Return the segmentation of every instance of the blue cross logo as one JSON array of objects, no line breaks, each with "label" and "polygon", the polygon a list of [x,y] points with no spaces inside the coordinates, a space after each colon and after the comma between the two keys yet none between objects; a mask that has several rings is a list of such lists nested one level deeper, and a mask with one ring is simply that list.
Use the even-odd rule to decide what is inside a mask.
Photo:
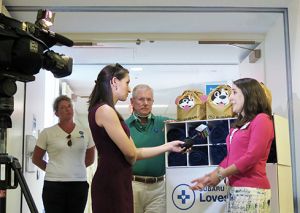
[{"label": "blue cross logo", "polygon": [[175,207],[181,210],[185,210],[189,209],[194,205],[195,201],[195,193],[194,191],[190,189],[189,185],[185,184],[178,184],[174,189],[172,193],[172,200]]},{"label": "blue cross logo", "polygon": [[182,190],[181,193],[181,195],[178,195],[177,198],[180,199],[181,199],[182,203],[182,204],[186,204],[186,199],[190,199],[190,195],[186,195],[185,193],[187,192],[184,190]]}]

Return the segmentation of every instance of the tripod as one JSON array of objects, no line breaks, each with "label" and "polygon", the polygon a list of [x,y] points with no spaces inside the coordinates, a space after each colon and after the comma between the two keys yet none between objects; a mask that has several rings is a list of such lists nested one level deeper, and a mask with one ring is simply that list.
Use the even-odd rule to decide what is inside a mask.
[{"label": "tripod", "polygon": [[[25,196],[26,201],[31,212],[32,213],[38,213],[38,211],[36,207],[33,199],[30,193],[30,191],[23,175],[21,171],[21,166],[17,158],[12,157],[14,156],[10,156],[7,154],[0,154],[0,162],[1,168],[4,164],[5,172],[5,180],[1,180],[0,183],[0,189],[1,193],[0,202],[0,212],[2,213],[6,212],[6,189],[13,189],[17,188],[18,184],[19,183],[24,196]],[[12,184],[11,174],[12,175],[11,171],[15,172],[14,173],[14,180]]]},{"label": "tripod", "polygon": [[31,213],[39,213],[36,207],[33,199],[30,193],[28,186],[22,173],[21,166],[17,158],[11,156],[6,152],[7,138],[7,128],[12,128],[12,122],[10,116],[12,114],[14,107],[14,101],[13,96],[17,89],[17,87],[14,79],[9,78],[0,76],[0,81],[1,85],[0,92],[0,167],[1,165],[0,174],[0,213],[6,213],[6,189],[16,189],[19,183],[22,192],[25,197],[27,203]]}]

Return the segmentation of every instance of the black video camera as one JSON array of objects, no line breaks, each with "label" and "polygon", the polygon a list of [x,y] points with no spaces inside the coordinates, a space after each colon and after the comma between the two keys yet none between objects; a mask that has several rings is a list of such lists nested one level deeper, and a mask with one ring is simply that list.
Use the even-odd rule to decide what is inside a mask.
[{"label": "black video camera", "polygon": [[41,68],[51,71],[56,78],[64,77],[70,75],[72,72],[73,59],[62,54],[59,54],[49,49],[56,44],[72,47],[73,45],[73,41],[59,34],[49,31],[49,24],[53,22],[54,15],[51,11],[45,10],[39,10],[35,24],[27,22],[22,22],[4,15],[5,14],[0,13],[0,128],[12,128],[12,122],[10,116],[14,109],[14,102],[13,95],[16,93],[17,89],[16,81],[28,82],[36,80],[35,79],[34,75],[38,73]]},{"label": "black video camera", "polygon": [[48,30],[49,29],[45,25],[39,24],[38,19],[42,14],[46,14],[50,11],[44,10],[39,10],[36,23],[22,22],[4,15],[5,14],[0,13],[0,77],[8,77],[20,81],[26,82],[35,80],[34,75],[38,73],[41,68],[51,71],[56,78],[64,77],[70,75],[72,72],[72,68],[73,62],[72,58],[66,56],[55,52],[49,49],[56,44],[72,47],[73,45],[73,41],[61,35]]}]

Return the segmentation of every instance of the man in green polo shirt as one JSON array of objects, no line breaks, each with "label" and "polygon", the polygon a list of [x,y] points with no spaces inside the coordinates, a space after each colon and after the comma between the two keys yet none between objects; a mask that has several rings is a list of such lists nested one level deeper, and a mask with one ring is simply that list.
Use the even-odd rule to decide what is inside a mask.
[{"label": "man in green polo shirt", "polygon": [[[165,184],[165,154],[160,155],[152,158],[137,161],[133,167],[133,180],[132,184],[133,188],[134,204],[135,213],[166,213]],[[151,87],[147,85],[141,84],[135,87],[132,92],[131,104],[133,108],[133,114],[125,121],[130,129],[130,133],[137,148],[142,147],[152,147],[161,145],[165,143],[165,139],[164,124],[166,120],[172,120],[169,118],[160,116],[156,116],[151,113],[154,100],[153,99],[153,91]]]}]

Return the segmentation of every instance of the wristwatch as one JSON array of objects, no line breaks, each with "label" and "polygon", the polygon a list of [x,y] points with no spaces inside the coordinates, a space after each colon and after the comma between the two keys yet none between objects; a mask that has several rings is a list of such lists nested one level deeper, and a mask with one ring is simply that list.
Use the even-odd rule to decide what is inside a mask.
[{"label": "wristwatch", "polygon": [[221,174],[219,170],[217,172],[217,176],[220,182],[226,178]]}]

